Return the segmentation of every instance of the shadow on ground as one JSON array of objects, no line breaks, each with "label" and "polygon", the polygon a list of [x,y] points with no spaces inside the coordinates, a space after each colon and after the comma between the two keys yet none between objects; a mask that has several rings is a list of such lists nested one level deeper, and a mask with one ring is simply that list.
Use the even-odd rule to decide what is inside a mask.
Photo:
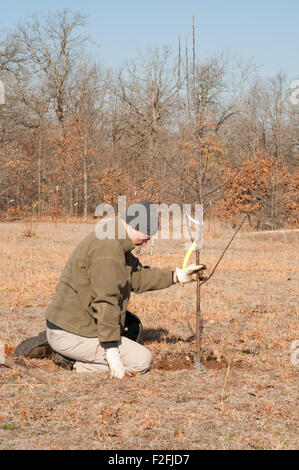
[{"label": "shadow on ground", "polygon": [[194,335],[190,336],[191,337],[184,338],[180,336],[174,335],[170,336],[168,330],[162,328],[154,329],[149,328],[149,329],[145,328],[142,333],[141,342],[142,344],[156,342],[160,343],[163,342],[169,344],[174,344],[180,342],[190,342],[194,340],[195,339]]}]

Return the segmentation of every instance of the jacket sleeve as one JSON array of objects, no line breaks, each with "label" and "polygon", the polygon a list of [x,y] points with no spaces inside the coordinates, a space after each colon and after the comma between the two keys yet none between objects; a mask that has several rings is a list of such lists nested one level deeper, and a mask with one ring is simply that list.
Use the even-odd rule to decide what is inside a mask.
[{"label": "jacket sleeve", "polygon": [[173,271],[168,269],[164,269],[147,266],[143,266],[138,259],[131,254],[132,271],[131,272],[131,281],[132,291],[135,293],[140,293],[167,288],[173,284]]},{"label": "jacket sleeve", "polygon": [[120,315],[121,313],[124,290],[128,288],[128,284],[126,268],[119,258],[111,257],[101,257],[93,261],[89,269],[89,276],[92,292],[92,297],[91,306],[94,316],[97,320],[98,330],[98,335],[100,342],[120,341],[121,337]]}]

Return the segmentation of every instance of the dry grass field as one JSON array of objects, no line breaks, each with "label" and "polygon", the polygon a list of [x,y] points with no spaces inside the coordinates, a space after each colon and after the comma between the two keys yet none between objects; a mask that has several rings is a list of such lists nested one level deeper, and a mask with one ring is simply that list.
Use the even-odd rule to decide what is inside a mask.
[{"label": "dry grass field", "polygon": [[[298,233],[254,236],[240,232],[213,277],[202,288],[202,314],[203,320],[202,357],[208,367],[206,372],[195,372],[192,361],[197,348],[190,329],[195,330],[195,285],[173,286],[165,290],[131,296],[130,309],[138,314],[144,325],[143,342],[153,353],[152,369],[147,374],[118,381],[105,374],[79,375],[58,367],[49,359],[24,359],[24,365],[49,380],[48,386],[17,370],[0,366],[0,449],[286,449],[298,448],[298,366],[291,361],[291,343],[299,339],[298,322]],[[93,229],[92,224],[60,223],[57,228],[47,222],[37,224],[33,237],[24,236],[26,226],[22,222],[0,223],[1,286],[0,337],[9,356],[20,341],[45,329],[45,310],[54,292],[56,283],[68,257],[79,241]],[[183,242],[162,240],[150,245],[139,256],[142,263],[171,268],[182,265],[185,250]],[[200,260],[212,269],[232,233],[219,229],[206,236]]]}]

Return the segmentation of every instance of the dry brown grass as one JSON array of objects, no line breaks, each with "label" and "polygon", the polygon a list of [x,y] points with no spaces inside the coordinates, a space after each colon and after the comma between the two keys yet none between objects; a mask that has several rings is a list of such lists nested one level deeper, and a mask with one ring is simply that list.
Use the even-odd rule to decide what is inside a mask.
[{"label": "dry brown grass", "polygon": [[[299,338],[297,301],[298,283],[298,239],[289,237],[253,238],[242,233],[236,239],[213,278],[202,289],[202,313],[204,324],[202,346],[203,359],[213,358],[218,367],[201,374],[190,368],[197,347],[187,324],[195,331],[195,285],[174,286],[166,290],[132,296],[130,308],[139,315],[145,328],[143,342],[153,353],[154,359],[151,371],[145,375],[118,381],[103,375],[76,375],[55,366],[51,360],[25,360],[26,365],[50,380],[50,386],[44,385],[16,370],[0,368],[1,399],[0,412],[0,449],[294,449],[298,447],[298,367],[292,364],[290,358],[290,343]],[[79,241],[94,228],[91,224],[63,224],[39,223],[34,236],[25,238],[22,222],[1,223],[0,241],[1,275],[0,339],[5,343],[8,352],[22,340],[45,329],[44,311],[54,292],[57,280],[66,260]],[[184,243],[176,241],[155,241],[152,256],[149,248],[139,256],[143,263],[172,268],[183,263]],[[207,235],[201,258],[210,268],[215,264],[230,235],[229,230],[220,228]]]}]

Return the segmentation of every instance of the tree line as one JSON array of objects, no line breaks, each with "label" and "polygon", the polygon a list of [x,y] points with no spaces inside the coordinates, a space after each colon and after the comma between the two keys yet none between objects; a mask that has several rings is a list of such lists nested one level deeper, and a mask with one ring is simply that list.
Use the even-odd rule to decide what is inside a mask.
[{"label": "tree line", "polygon": [[34,16],[16,26],[13,31],[0,33],[0,78],[5,90],[5,103],[0,105],[0,213],[2,218],[20,217],[32,213],[40,217],[54,216],[55,190],[59,187],[59,215],[89,217],[101,202],[116,203],[118,195],[126,195],[128,203],[145,198],[158,202],[203,203],[205,208],[214,203],[220,217],[234,221],[245,211],[249,211],[252,226],[258,228],[273,228],[296,225],[298,205],[299,106],[291,103],[289,79],[281,72],[270,78],[262,78],[253,60],[245,63],[222,53],[202,61],[197,43],[193,17],[191,49],[186,38],[179,37],[176,47],[148,48],[138,54],[136,58],[112,69],[99,64],[88,52],[89,39],[86,35],[87,19],[81,14],[65,10],[43,17]]}]

